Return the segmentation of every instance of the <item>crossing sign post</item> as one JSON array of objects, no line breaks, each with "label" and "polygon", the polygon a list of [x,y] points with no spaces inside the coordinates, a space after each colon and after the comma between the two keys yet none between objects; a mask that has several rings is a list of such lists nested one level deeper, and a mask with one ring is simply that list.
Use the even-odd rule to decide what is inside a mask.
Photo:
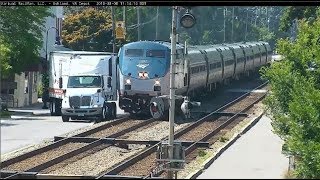
[{"label": "crossing sign post", "polygon": [[125,34],[126,34],[125,32],[124,21],[117,21],[116,24],[115,33],[116,31],[115,35],[116,33],[116,39],[125,39]]}]

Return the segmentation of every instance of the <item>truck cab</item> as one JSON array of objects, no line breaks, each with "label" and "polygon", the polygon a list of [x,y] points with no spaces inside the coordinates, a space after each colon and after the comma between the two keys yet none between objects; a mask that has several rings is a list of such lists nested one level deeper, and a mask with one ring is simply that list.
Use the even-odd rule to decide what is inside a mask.
[{"label": "truck cab", "polygon": [[64,52],[52,52],[50,71],[51,76],[49,81],[50,87],[49,91],[50,101],[50,108],[51,114],[56,114],[60,111],[64,122],[69,121],[69,119],[81,119],[87,117],[95,117],[98,121],[116,118],[116,114],[117,86],[116,88],[117,72],[116,55],[108,53],[98,52],[70,51]]}]

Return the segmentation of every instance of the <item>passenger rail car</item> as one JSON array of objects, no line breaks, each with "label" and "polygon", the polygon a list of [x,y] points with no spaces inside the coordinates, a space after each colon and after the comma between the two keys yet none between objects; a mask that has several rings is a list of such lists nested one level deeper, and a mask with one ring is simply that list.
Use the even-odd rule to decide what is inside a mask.
[{"label": "passenger rail car", "polygon": [[[198,46],[190,46],[186,48],[178,43],[176,47],[176,71],[175,86],[177,95],[194,95],[201,91],[210,91],[214,89],[217,83],[221,83],[226,82],[231,79],[236,79],[241,75],[248,75],[253,71],[266,64],[271,60],[272,51],[268,42],[253,42]],[[149,113],[149,107],[151,98],[163,95],[169,95],[170,60],[171,46],[170,42],[160,41],[139,41],[126,44],[119,50],[119,104],[120,108],[127,112],[133,113],[138,113],[142,112]]]}]

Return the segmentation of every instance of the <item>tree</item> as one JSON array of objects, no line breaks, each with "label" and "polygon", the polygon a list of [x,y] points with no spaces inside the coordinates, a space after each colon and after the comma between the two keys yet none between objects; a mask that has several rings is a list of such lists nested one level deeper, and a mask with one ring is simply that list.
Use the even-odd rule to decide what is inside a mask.
[{"label": "tree", "polygon": [[311,23],[304,20],[299,21],[297,40],[291,42],[288,38],[279,40],[277,44],[277,51],[284,56],[284,61],[273,63],[270,68],[264,68],[261,70],[263,77],[270,81],[271,89],[271,93],[267,97],[265,102],[272,115],[272,125],[276,133],[284,140],[285,144],[283,147],[284,152],[293,155],[296,160],[296,169],[294,173],[298,178],[320,178],[320,97],[320,82],[319,78],[320,74],[320,43],[320,18],[317,18],[315,22]]},{"label": "tree", "polygon": [[28,65],[39,62],[39,51],[42,45],[43,41],[42,33],[44,29],[45,18],[51,15],[48,7],[27,7],[13,6],[11,7],[1,7],[0,16],[0,48],[1,68],[2,76],[5,77],[15,73],[19,73],[23,72]]},{"label": "tree", "polygon": [[204,30],[204,33],[202,37],[202,41],[201,39],[202,44],[214,44],[214,40],[212,31],[210,31],[206,30],[205,32]]},{"label": "tree", "polygon": [[315,6],[288,6],[290,7],[286,7],[284,10],[283,16],[281,17],[280,28],[281,31],[288,31],[291,26],[292,26],[293,22],[295,19],[300,20],[304,18],[309,18],[313,19],[317,17],[317,13],[316,12],[319,7]]},{"label": "tree", "polygon": [[87,8],[80,12],[73,14],[66,15],[62,32],[63,43],[65,46],[75,50],[101,51],[112,51],[112,22],[110,13],[103,10],[97,10],[93,8]]}]

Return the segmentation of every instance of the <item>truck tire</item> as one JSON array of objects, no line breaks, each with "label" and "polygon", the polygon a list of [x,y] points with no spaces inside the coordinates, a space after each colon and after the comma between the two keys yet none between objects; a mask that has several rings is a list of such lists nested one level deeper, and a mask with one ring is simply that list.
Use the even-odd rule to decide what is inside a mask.
[{"label": "truck tire", "polygon": [[70,117],[68,116],[62,115],[62,121],[64,122],[68,122]]},{"label": "truck tire", "polygon": [[50,102],[49,107],[50,105],[50,112],[51,116],[57,116],[61,115],[61,107],[62,101],[60,100],[52,99]]},{"label": "truck tire", "polygon": [[55,103],[56,105],[55,100],[51,100],[53,101],[50,101],[49,107],[51,116],[55,116],[56,114],[56,107]]},{"label": "truck tire", "polygon": [[62,107],[61,108],[62,104],[62,100],[58,100],[56,103],[56,115],[60,116],[61,115],[62,115],[61,109]]},{"label": "truck tire", "polygon": [[113,102],[111,104],[111,118],[114,119],[117,117],[117,109],[116,104],[117,103]]},{"label": "truck tire", "polygon": [[102,108],[102,111],[99,118],[99,121],[103,121],[107,120],[108,114],[107,110],[107,106],[105,104]]}]

